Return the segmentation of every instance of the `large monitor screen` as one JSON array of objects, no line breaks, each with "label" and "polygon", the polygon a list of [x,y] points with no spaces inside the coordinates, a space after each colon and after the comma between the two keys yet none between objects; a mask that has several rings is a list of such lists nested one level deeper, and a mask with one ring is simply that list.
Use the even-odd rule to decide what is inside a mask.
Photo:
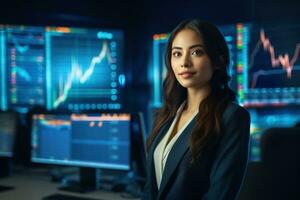
[{"label": "large monitor screen", "polygon": [[13,112],[0,112],[0,157],[11,157],[13,156],[14,146],[15,137],[17,129],[17,114]]},{"label": "large monitor screen", "polygon": [[245,41],[247,45],[247,64],[240,68],[241,80],[243,84],[239,91],[242,96],[242,103],[246,106],[252,107],[273,106],[280,106],[299,105],[300,103],[300,50],[300,28],[299,24],[287,25],[289,24],[281,25],[272,25],[252,25],[245,28]]},{"label": "large monitor screen", "polygon": [[29,108],[37,106],[46,108],[50,110],[62,109],[67,110],[117,110],[122,108],[122,89],[125,84],[125,77],[123,71],[123,32],[119,30],[88,28],[58,27],[49,27],[0,25],[0,75],[1,79],[0,84],[1,89],[0,96],[0,107],[2,110],[13,109],[26,112]]},{"label": "large monitor screen", "polygon": [[31,157],[32,162],[39,163],[69,165],[74,166],[100,168],[123,170],[129,170],[131,161],[130,153],[131,145],[131,118],[130,114],[123,113],[125,114],[100,114],[96,115],[92,114],[87,115],[83,114],[60,115],[54,114],[34,114],[32,118],[31,145],[32,148]]}]

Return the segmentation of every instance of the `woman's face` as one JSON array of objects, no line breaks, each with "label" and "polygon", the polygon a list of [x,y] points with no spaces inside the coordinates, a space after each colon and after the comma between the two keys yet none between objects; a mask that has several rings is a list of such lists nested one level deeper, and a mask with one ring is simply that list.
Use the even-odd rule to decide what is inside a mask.
[{"label": "woman's face", "polygon": [[190,29],[183,29],[176,35],[174,39],[172,44],[171,55],[171,65],[176,78],[181,85],[186,88],[200,88],[209,86],[209,82],[212,76],[213,72],[213,67],[211,61],[206,52],[202,38],[198,33]]}]

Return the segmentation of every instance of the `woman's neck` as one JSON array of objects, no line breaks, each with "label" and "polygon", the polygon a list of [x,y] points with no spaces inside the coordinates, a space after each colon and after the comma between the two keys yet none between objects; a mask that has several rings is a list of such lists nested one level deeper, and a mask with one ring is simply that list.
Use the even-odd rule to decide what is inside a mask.
[{"label": "woman's neck", "polygon": [[187,102],[185,108],[185,112],[189,113],[192,112],[196,112],[194,111],[198,110],[199,106],[203,99],[207,97],[210,92],[210,87],[208,86],[200,89],[198,88],[188,88],[187,95]]}]

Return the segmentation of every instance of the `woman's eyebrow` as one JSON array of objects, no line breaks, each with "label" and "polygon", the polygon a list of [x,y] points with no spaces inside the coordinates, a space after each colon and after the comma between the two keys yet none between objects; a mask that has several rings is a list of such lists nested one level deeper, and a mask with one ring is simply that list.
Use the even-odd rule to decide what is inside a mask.
[{"label": "woman's eyebrow", "polygon": [[[204,48],[204,45],[202,44],[197,44],[190,46],[189,49],[192,49],[198,47]],[[183,48],[182,47],[174,46],[174,48],[173,46],[171,50],[175,49],[182,50]]]},{"label": "woman's eyebrow", "polygon": [[202,44],[197,44],[190,46],[189,49],[195,48],[198,47],[204,48],[204,45]]},{"label": "woman's eyebrow", "polygon": [[175,47],[177,46],[171,48],[173,49],[170,50],[179,49],[177,50],[182,50],[182,47]]}]

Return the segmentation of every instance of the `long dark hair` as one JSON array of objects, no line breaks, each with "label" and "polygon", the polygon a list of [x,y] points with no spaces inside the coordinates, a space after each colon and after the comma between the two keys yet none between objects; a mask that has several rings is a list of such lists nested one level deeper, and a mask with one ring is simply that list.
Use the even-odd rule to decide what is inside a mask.
[{"label": "long dark hair", "polygon": [[199,108],[199,112],[197,116],[197,121],[193,129],[190,139],[190,149],[193,157],[193,161],[200,157],[202,151],[205,146],[211,139],[220,135],[222,116],[228,102],[236,100],[236,94],[229,88],[228,83],[230,80],[227,70],[229,63],[229,51],[227,45],[223,36],[216,26],[206,21],[203,21],[196,19],[182,21],[171,33],[167,45],[165,55],[165,61],[167,69],[167,76],[163,83],[163,99],[164,99],[162,108],[158,110],[155,116],[152,129],[147,142],[147,147],[149,149],[162,126],[169,120],[174,117],[179,107],[187,97],[187,89],[181,86],[174,75],[171,65],[171,50],[173,41],[176,35],[183,29],[190,29],[197,32],[202,38],[206,52],[211,61],[214,71],[210,83],[211,90],[207,97],[201,101]]}]

